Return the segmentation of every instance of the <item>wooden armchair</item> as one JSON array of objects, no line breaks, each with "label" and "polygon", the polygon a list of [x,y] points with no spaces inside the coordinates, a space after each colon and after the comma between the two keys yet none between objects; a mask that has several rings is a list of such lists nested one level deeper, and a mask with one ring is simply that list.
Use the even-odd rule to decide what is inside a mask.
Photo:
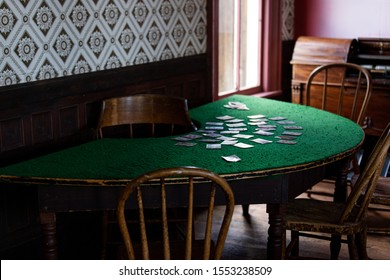
[{"label": "wooden armchair", "polygon": [[[117,211],[117,217],[119,226],[123,239],[126,251],[126,256],[130,259],[142,258],[143,259],[220,259],[221,257],[234,209],[234,198],[232,190],[226,181],[221,177],[209,171],[197,168],[185,167],[162,169],[150,172],[132,180],[124,190],[119,200]],[[186,206],[187,212],[187,218],[184,231],[185,239],[181,241],[172,241],[168,225],[168,216],[169,196],[175,194],[169,192],[169,189],[176,184],[180,184],[180,192],[187,194]],[[208,210],[206,226],[204,231],[204,235],[199,239],[194,234],[194,202],[196,199],[196,190],[200,187],[207,185],[209,189],[207,193],[202,193],[203,198],[208,195]],[[160,200],[159,206],[160,212],[161,229],[159,231],[153,230],[149,232],[147,223],[145,217],[145,205],[150,197],[147,192],[149,189],[158,189],[159,195],[153,198],[155,201]],[[214,205],[216,197],[221,194],[220,191],[222,191],[226,206],[222,222],[219,231],[217,240],[215,244],[212,241],[212,224]],[[139,213],[139,239],[139,246],[136,245],[136,238],[137,234],[134,231],[136,226],[132,227],[127,223],[125,210],[127,201],[132,195],[134,199],[130,204],[136,205]],[[153,243],[151,240],[155,238]]]},{"label": "wooden armchair", "polygon": [[285,226],[286,230],[291,230],[291,241],[287,247],[286,256],[298,257],[299,253],[299,236],[314,237],[324,239],[325,237],[312,234],[306,232],[331,234],[331,259],[337,259],[339,254],[341,236],[346,235],[351,259],[363,258],[367,258],[366,248],[367,216],[367,210],[370,203],[385,160],[389,149],[390,141],[390,122],[375,147],[348,197],[346,202],[335,202],[310,199],[296,199],[288,203],[286,213]]}]

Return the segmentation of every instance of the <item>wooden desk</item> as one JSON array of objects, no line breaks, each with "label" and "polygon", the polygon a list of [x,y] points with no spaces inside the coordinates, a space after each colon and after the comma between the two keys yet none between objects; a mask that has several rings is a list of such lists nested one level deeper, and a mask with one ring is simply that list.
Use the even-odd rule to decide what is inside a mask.
[{"label": "wooden desk", "polygon": [[[206,121],[216,121],[217,116],[229,115],[243,119],[250,115],[262,114],[268,117],[283,116],[304,127],[296,145],[279,144],[275,142],[263,145],[255,143],[253,148],[243,149],[232,146],[224,146],[219,150],[210,150],[205,148],[205,143],[199,143],[193,147],[176,146],[171,137],[164,138],[132,139],[102,139],[0,169],[0,182],[2,186],[10,186],[20,184],[37,186],[41,224],[45,239],[44,249],[47,258],[57,258],[56,223],[56,213],[71,211],[95,211],[116,208],[116,202],[120,191],[127,182],[136,176],[148,171],[163,167],[184,166],[195,166],[211,170],[225,177],[232,186],[237,204],[247,204],[266,203],[269,220],[267,255],[269,259],[282,259],[283,233],[283,217],[286,203],[323,178],[325,165],[345,159],[359,149],[364,139],[364,133],[360,127],[348,119],[317,109],[300,105],[252,97],[237,95],[190,110],[190,116],[204,128]],[[232,110],[224,107],[229,101],[238,101],[247,104],[249,111]],[[241,162],[231,163],[225,162],[220,156],[236,154],[241,158]],[[172,207],[180,205],[180,195],[169,203]],[[279,135],[285,129],[279,124],[275,135]],[[254,127],[250,126],[245,134],[252,134]],[[337,188],[343,188],[342,183]],[[202,205],[201,199],[197,204]]]}]

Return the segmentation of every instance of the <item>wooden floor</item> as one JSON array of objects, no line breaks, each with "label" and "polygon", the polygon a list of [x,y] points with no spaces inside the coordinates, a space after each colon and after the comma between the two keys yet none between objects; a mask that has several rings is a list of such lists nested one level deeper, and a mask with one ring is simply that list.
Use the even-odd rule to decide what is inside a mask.
[{"label": "wooden floor", "polygon": [[[268,222],[268,218],[265,205],[250,205],[250,217],[243,217],[241,206],[236,206],[234,215],[230,230],[225,246],[223,257],[225,259],[266,259],[266,249]],[[368,255],[371,259],[386,260],[390,260],[390,234],[378,234],[368,233],[367,249]],[[304,257],[310,258],[329,259],[329,241],[309,238],[300,238],[300,255]],[[385,227],[390,228],[390,207],[386,211],[370,209],[368,222],[370,227]],[[331,193],[333,188],[326,184],[318,184],[313,190],[325,191]],[[339,259],[349,259],[347,244],[342,244],[342,246]],[[313,195],[313,199],[328,199],[321,196]],[[286,234],[288,239],[289,232]],[[305,193],[302,197],[306,197]]]},{"label": "wooden floor", "polygon": [[[265,205],[251,205],[249,211],[250,217],[243,217],[241,206],[236,206],[235,211],[226,242],[223,254],[223,259],[251,260],[256,259],[266,259],[266,250],[268,223],[268,216],[265,210]],[[100,229],[101,214],[94,212],[85,212],[83,213],[64,213],[58,215],[58,236],[60,256],[64,259],[100,259],[100,241],[99,237]],[[373,259],[390,260],[390,236],[373,234],[369,234],[368,238],[367,247],[369,257]],[[42,259],[40,247],[41,241],[38,237],[35,241],[0,253],[1,259]],[[312,258],[329,259],[329,242],[324,240],[302,238],[300,243],[301,253],[302,257]],[[370,210],[369,217],[370,225],[380,226],[383,225],[390,227],[390,211],[376,211]],[[340,258],[341,259],[348,259],[347,245],[343,243]],[[197,223],[202,223],[202,212],[197,218]],[[328,186],[322,185],[318,188],[325,189],[332,189]],[[221,208],[216,211],[222,213]]]}]

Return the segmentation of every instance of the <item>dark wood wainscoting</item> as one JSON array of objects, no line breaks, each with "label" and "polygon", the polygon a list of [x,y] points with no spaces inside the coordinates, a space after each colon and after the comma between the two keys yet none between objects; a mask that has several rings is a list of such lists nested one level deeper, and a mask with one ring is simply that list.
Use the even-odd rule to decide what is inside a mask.
[{"label": "dark wood wainscoting", "polygon": [[[6,165],[87,141],[93,137],[100,109],[101,100],[109,97],[129,95],[143,93],[154,93],[185,97],[189,103],[189,107],[195,107],[211,100],[211,94],[207,89],[208,78],[207,59],[206,54],[189,57],[105,71],[96,72],[6,87],[0,87],[0,166]],[[32,238],[32,234],[36,234],[37,223],[36,196],[34,190],[21,188],[13,189],[2,186],[0,190],[1,199],[0,228],[0,250],[11,247]]]}]

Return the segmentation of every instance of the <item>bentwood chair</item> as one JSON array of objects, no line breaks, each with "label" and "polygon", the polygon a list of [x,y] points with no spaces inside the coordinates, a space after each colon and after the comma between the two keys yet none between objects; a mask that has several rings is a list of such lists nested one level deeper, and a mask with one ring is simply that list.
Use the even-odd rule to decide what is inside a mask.
[{"label": "bentwood chair", "polygon": [[[207,170],[191,167],[179,167],[152,171],[136,178],[127,185],[119,199],[117,210],[117,220],[123,239],[127,258],[134,259],[220,259],[234,210],[234,195],[228,183],[222,177]],[[187,214],[187,220],[183,229],[185,237],[181,240],[173,240],[169,230],[168,221],[170,198],[179,192],[188,198],[183,201]],[[206,225],[202,231],[195,230],[194,213],[194,203],[199,200],[199,195],[206,199],[208,209]],[[157,201],[160,214],[161,229],[157,230],[153,227],[149,228],[145,217],[146,205],[150,200]],[[216,242],[213,242],[213,211],[218,196],[225,202],[225,210],[219,230],[214,231],[217,235]],[[139,230],[137,225],[127,222],[126,215],[126,206],[135,207],[138,211]],[[151,190],[158,192],[151,200]],[[194,233],[201,235],[196,237]],[[196,192],[203,190],[200,194]]]},{"label": "bentwood chair", "polygon": [[331,235],[331,253],[330,255],[332,259],[337,259],[339,255],[341,236],[346,234],[349,251],[350,259],[361,259],[368,258],[366,250],[367,218],[367,210],[372,198],[379,177],[389,149],[390,141],[390,123],[389,123],[373,150],[367,162],[345,202],[324,201],[305,198],[299,198],[293,200],[287,204],[285,223],[285,229],[291,231],[291,241],[287,247],[286,252],[286,256],[299,257],[299,237],[302,236],[325,239],[327,237],[315,235],[319,233]]},{"label": "bentwood chair", "polygon": [[[350,119],[363,127],[365,126],[365,114],[372,92],[372,80],[371,75],[368,70],[357,64],[342,62],[322,65],[314,69],[310,74],[306,82],[305,91],[303,98],[303,105],[311,106],[343,116]],[[342,167],[342,171],[345,175],[350,172],[359,173],[359,163],[358,156],[356,155],[350,159],[346,166]],[[307,192],[309,195],[317,193],[311,189]],[[319,192],[320,195],[327,195],[323,192]]]},{"label": "bentwood chair", "polygon": [[187,100],[183,98],[178,97],[154,94],[138,94],[124,97],[111,98],[103,101],[97,129],[98,138],[109,137],[153,137],[173,135],[192,131],[197,129],[191,120],[189,114]]},{"label": "bentwood chair", "polygon": [[[197,129],[191,120],[189,114],[187,100],[184,98],[172,96],[153,94],[138,94],[129,96],[111,98],[103,100],[97,129],[97,138],[140,137],[154,137],[167,136],[190,132]],[[103,211],[102,238],[102,259],[106,258],[107,245],[111,242],[111,225],[116,223],[115,215],[113,211]]]}]

